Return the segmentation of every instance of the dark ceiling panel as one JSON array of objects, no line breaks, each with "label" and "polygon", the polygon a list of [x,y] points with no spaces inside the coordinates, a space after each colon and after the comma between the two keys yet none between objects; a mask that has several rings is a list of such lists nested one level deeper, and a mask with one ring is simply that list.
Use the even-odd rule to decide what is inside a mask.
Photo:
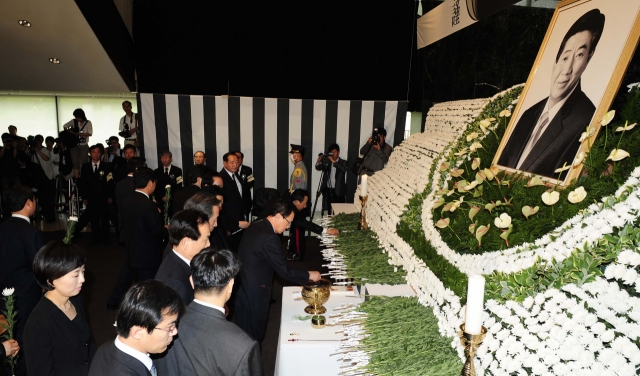
[{"label": "dark ceiling panel", "polygon": [[75,0],[78,7],[87,21],[109,57],[129,89],[131,91],[136,91],[135,80],[135,61],[134,57],[135,51],[133,41],[113,1],[111,0]]},{"label": "dark ceiling panel", "polygon": [[[411,0],[380,2],[333,1],[311,2],[286,0],[264,1],[203,1],[135,0],[134,5],[134,38],[136,43],[138,84],[140,92],[278,97],[326,99],[405,100],[409,78],[409,61],[413,51],[415,57],[415,2]],[[419,81],[418,69],[414,69],[415,79]]]}]

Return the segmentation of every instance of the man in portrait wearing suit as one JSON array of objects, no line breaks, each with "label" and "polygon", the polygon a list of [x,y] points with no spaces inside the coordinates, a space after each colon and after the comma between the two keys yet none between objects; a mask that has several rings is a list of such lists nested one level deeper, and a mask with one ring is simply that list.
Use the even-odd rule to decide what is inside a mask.
[{"label": "man in portrait wearing suit", "polygon": [[187,173],[189,185],[179,190],[173,197],[173,203],[172,205],[173,213],[183,210],[185,202],[191,197],[197,193],[201,191],[202,179],[206,172],[206,166],[202,165],[197,165],[190,168]]},{"label": "man in portrait wearing suit", "polygon": [[90,147],[90,162],[84,163],[81,168],[81,175],[79,182],[80,194],[86,207],[85,211],[80,217],[75,229],[78,234],[90,221],[91,225],[92,239],[91,245],[95,245],[99,243],[108,244],[110,226],[109,222],[110,210],[110,205],[113,203],[115,183],[111,164],[106,162],[102,162],[101,159],[104,152],[104,148],[102,144],[97,144]]},{"label": "man in portrait wearing suit", "polygon": [[[30,218],[36,211],[36,198],[31,188],[24,185],[16,185],[4,191],[3,203],[11,213],[11,217],[4,222],[0,224],[0,290],[7,288],[14,288],[16,316],[16,324],[14,330],[14,337],[21,346],[25,324],[30,314],[40,299],[42,291],[35,278],[32,267],[35,255],[44,244],[41,231],[31,225]],[[18,366],[16,370],[16,375],[26,375],[26,364],[24,364],[24,355],[18,358]],[[0,307],[4,311],[3,300]]]},{"label": "man in portrait wearing suit", "polygon": [[549,177],[558,177],[554,170],[572,162],[580,146],[579,138],[589,125],[595,111],[595,106],[581,89],[581,76],[592,58],[603,31],[605,20],[605,16],[597,9],[593,9],[582,16],[574,23],[566,34],[557,53],[551,76],[550,96],[532,106],[524,112],[514,129],[509,140],[501,154],[498,164],[504,166]]},{"label": "man in portrait wearing suit", "polygon": [[159,268],[155,278],[165,283],[176,291],[182,299],[185,305],[190,304],[193,299],[193,289],[189,281],[190,271],[190,263],[194,256],[202,250],[210,245],[209,241],[210,229],[207,215],[197,210],[184,210],[174,214],[169,226],[169,238],[172,249],[163,260]]},{"label": "man in portrait wearing suit", "polygon": [[163,213],[164,214],[165,203],[167,199],[166,197],[166,186],[171,185],[171,196],[172,198],[169,203],[169,217],[173,215],[172,204],[173,198],[178,191],[183,187],[183,178],[182,169],[176,166],[172,165],[172,153],[167,150],[161,153],[161,165],[155,170],[157,181],[155,196],[156,202]]},{"label": "man in portrait wearing suit", "polygon": [[238,157],[239,168],[238,169],[238,175],[240,176],[243,186],[243,192],[245,193],[243,196],[245,215],[246,218],[250,218],[250,215],[252,207],[252,197],[251,190],[254,186],[254,179],[252,167],[244,165],[244,154],[240,151],[236,151],[232,152]]},{"label": "man in portrait wearing suit", "polygon": [[205,249],[193,258],[191,265],[191,279],[195,295],[193,302],[187,306],[184,316],[180,320],[180,335],[168,350],[165,356],[155,361],[161,374],[172,375],[236,375],[257,376],[262,375],[262,365],[259,344],[235,324],[226,320],[223,307],[231,296],[235,277],[241,267],[234,254],[227,250]]},{"label": "man in portrait wearing suit", "polygon": [[124,297],[116,316],[116,326],[117,336],[115,341],[109,341],[100,347],[92,360],[89,372],[89,376],[157,376],[156,366],[149,355],[163,353],[171,342],[174,336],[178,333],[177,324],[184,311],[184,306],[180,298],[174,290],[160,281],[152,280],[147,280],[131,287]]},{"label": "man in portrait wearing suit", "polygon": [[263,340],[265,335],[269,313],[269,304],[271,296],[272,282],[274,270],[282,278],[300,285],[306,284],[309,280],[318,281],[321,277],[319,272],[294,269],[289,267],[282,253],[281,242],[278,235],[285,231],[291,224],[295,216],[293,203],[285,199],[279,198],[272,201],[265,219],[255,222],[248,228],[247,233],[243,238],[239,248],[238,257],[241,263],[241,270],[235,299],[235,323],[250,336],[259,342]]},{"label": "man in portrait wearing suit", "polygon": [[242,183],[241,178],[238,174],[239,160],[235,154],[231,153],[226,153],[223,157],[223,168],[219,173],[223,181],[223,190],[225,194],[225,200],[223,216],[227,231],[231,233],[229,244],[232,251],[237,252],[240,242],[242,238],[243,230],[250,226],[246,216],[245,203],[243,198],[246,193]]}]

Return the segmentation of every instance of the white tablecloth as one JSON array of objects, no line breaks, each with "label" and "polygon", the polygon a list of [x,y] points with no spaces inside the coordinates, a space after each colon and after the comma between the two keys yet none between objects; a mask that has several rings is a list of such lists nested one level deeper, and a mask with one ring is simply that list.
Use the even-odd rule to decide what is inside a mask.
[{"label": "white tablecloth", "polygon": [[[283,287],[281,322],[275,372],[275,376],[325,376],[338,375],[340,365],[335,356],[330,356],[338,346],[339,340],[343,337],[342,333],[336,334],[335,332],[342,329],[341,325],[316,329],[312,328],[310,320],[306,321],[293,320],[294,315],[307,315],[303,310],[308,304],[302,300],[295,301],[292,294],[301,291],[301,287]],[[335,313],[332,309],[344,304],[360,303],[363,299],[354,297],[347,297],[347,292],[340,292],[332,291],[328,302],[324,306],[328,309],[324,315],[329,323],[334,321],[328,316]],[[305,341],[291,342],[287,340],[294,339],[327,339],[332,341],[305,342]],[[295,332],[298,335],[290,335]]]},{"label": "white tablecloth", "polygon": [[353,213],[358,213],[359,211],[357,207],[352,203],[333,203],[331,204],[332,210],[334,215],[342,213],[348,214]]}]

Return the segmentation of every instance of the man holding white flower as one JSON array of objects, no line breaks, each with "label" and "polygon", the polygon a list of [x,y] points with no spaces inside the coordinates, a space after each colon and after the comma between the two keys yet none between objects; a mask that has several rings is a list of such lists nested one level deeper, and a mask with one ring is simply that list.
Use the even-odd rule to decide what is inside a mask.
[{"label": "man holding white flower", "polygon": [[[30,218],[36,211],[36,198],[31,188],[24,185],[18,185],[6,190],[5,205],[12,214],[11,218],[0,224],[0,289],[13,289],[16,298],[14,308],[17,312],[14,330],[14,338],[21,344],[25,325],[30,314],[40,299],[42,291],[35,278],[32,266],[36,253],[44,244],[42,233],[30,223]],[[26,364],[24,364],[24,357],[19,357],[15,375],[26,375]]]}]

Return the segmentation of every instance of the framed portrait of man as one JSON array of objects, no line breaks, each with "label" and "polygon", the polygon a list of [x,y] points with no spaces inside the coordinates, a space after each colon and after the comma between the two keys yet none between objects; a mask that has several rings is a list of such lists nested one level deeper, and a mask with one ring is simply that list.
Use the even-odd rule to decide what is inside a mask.
[{"label": "framed portrait of man", "polygon": [[530,74],[493,161],[500,168],[510,172],[522,172],[542,177],[546,180],[564,186],[580,175],[582,167],[581,162],[562,172],[555,172],[565,166],[571,166],[579,153],[588,151],[597,136],[600,127],[600,120],[608,110],[621,84],[622,79],[636,48],[640,34],[639,16],[640,0],[565,0],[558,4]]}]

